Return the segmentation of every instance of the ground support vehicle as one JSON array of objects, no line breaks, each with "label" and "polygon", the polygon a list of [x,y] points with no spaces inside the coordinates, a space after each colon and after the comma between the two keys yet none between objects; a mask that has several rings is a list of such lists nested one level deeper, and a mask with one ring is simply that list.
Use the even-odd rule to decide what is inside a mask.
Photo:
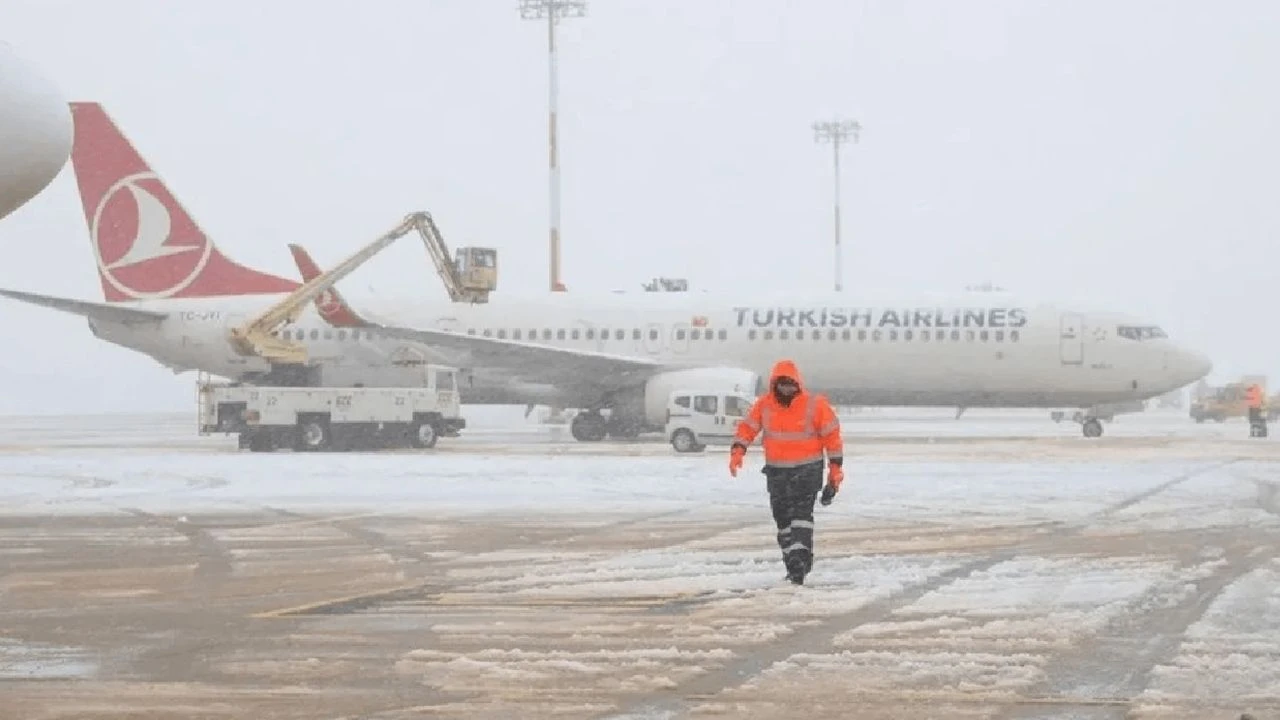
[{"label": "ground support vehicle", "polygon": [[732,443],[737,425],[756,399],[739,392],[713,392],[693,390],[676,390],[671,393],[668,403],[665,435],[677,452],[701,452],[708,445],[727,446]]},{"label": "ground support vehicle", "polygon": [[275,387],[206,382],[199,384],[199,434],[238,433],[239,447],[261,453],[287,447],[297,451],[358,450],[412,447],[425,449],[434,447],[441,436],[456,437],[466,425],[451,372],[446,390],[437,371],[428,387]]}]

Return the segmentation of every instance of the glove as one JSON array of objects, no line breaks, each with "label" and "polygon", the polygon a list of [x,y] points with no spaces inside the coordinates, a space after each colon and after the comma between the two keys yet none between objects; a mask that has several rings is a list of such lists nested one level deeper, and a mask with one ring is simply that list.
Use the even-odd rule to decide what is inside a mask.
[{"label": "glove", "polygon": [[820,502],[822,506],[829,506],[838,492],[840,484],[843,482],[844,476],[842,466],[834,464],[829,464],[828,480],[822,491]]},{"label": "glove", "polygon": [[823,506],[829,506],[832,502],[837,492],[837,488],[829,484],[823,487],[820,499],[820,504]]},{"label": "glove", "polygon": [[738,471],[742,466],[744,461],[746,450],[743,446],[736,444],[731,448],[729,464],[729,471],[732,477],[736,477]]}]

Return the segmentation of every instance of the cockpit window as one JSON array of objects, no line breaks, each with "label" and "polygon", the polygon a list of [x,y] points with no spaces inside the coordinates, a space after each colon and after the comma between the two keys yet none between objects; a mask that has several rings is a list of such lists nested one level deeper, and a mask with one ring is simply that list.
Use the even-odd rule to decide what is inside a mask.
[{"label": "cockpit window", "polygon": [[1168,337],[1166,333],[1160,328],[1156,326],[1117,326],[1117,336],[1127,339],[1141,341]]}]

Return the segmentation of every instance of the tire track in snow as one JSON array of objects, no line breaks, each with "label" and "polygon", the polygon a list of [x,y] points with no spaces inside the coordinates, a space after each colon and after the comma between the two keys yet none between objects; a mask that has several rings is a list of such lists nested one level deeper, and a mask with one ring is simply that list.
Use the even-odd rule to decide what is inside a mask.
[{"label": "tire track in snow", "polygon": [[[454,561],[453,557],[439,558],[440,551],[418,547],[413,540],[399,540],[362,525],[361,520],[390,520],[412,522],[414,517],[383,514],[354,517],[308,515],[270,506],[260,506],[263,510],[292,521],[329,526],[377,552],[385,554],[404,574],[405,583],[394,588],[371,591],[367,594],[324,600],[279,611],[265,611],[262,615],[281,617],[302,615],[341,614],[363,611],[401,602],[421,601],[442,590],[438,581],[441,565]],[[540,541],[541,545],[556,546],[604,535],[647,523],[695,513],[701,508],[682,508],[626,518],[599,526],[561,528],[550,537]],[[514,531],[507,542],[486,547],[486,552],[499,551],[524,545],[527,541]],[[689,542],[689,537],[679,537],[654,547],[669,547]],[[711,535],[723,533],[724,529],[716,529]],[[493,540],[492,535],[486,534],[486,540]],[[546,530],[537,526],[534,530]]]},{"label": "tire track in snow", "polygon": [[135,508],[121,507],[120,510],[143,520],[150,524],[169,529],[185,537],[196,555],[196,566],[193,577],[197,592],[202,592],[210,586],[221,582],[229,576],[232,570],[233,559],[226,547],[200,526],[186,521],[185,517],[175,521]]},{"label": "tire track in snow", "polygon": [[[1155,668],[1174,659],[1188,628],[1201,618],[1219,595],[1234,582],[1276,556],[1275,545],[1255,544],[1245,548],[1236,548],[1225,554],[1223,567],[1209,576],[1195,581],[1195,591],[1173,605],[1135,615],[1122,615],[1091,639],[1067,654],[1057,656],[1046,668],[1047,682],[1032,689],[1030,694],[1054,700],[1080,696],[1084,694],[1113,698],[1117,701],[1108,706],[1083,707],[1064,700],[1054,704],[1063,709],[1050,714],[1021,709],[999,716],[1003,720],[1062,717],[1074,720],[1125,720],[1132,705],[1146,687]],[[1280,484],[1241,473],[1232,473],[1239,479],[1257,485],[1257,504],[1268,513],[1280,515]],[[1154,593],[1139,599],[1138,605],[1163,599]],[[1159,702],[1163,706],[1178,706],[1176,699]]]},{"label": "tire track in snow", "polygon": [[[1256,546],[1248,549],[1236,549],[1224,556],[1225,564],[1211,575],[1194,581],[1195,590],[1179,601],[1164,607],[1135,614],[1121,614],[1096,635],[1067,653],[1056,656],[1045,667],[1046,682],[1032,688],[1028,694],[1039,699],[1082,697],[1124,699],[1123,703],[1082,707],[1068,702],[1056,703],[1054,710],[1021,706],[1006,714],[995,716],[1001,720],[1021,720],[1059,718],[1074,720],[1124,720],[1130,716],[1130,707],[1146,687],[1154,668],[1176,657],[1186,630],[1204,615],[1213,602],[1228,586],[1275,556],[1276,548]],[[1160,595],[1146,595],[1139,599],[1138,604],[1160,599]],[[1177,706],[1176,699],[1158,704]]]},{"label": "tire track in snow", "polygon": [[[296,521],[329,525],[377,551],[385,553],[398,562],[425,562],[438,561],[437,552],[416,547],[413,542],[395,539],[384,533],[366,527],[360,520],[387,520],[411,522],[415,519],[411,516],[391,514],[371,514],[366,517],[339,517],[303,514],[276,507],[263,506],[264,510],[281,517]],[[587,539],[652,522],[697,512],[698,508],[680,508],[680,509],[629,517],[599,526],[565,527],[556,532],[553,537],[544,539],[541,544],[554,546],[581,539]],[[508,544],[496,546],[490,549],[504,549],[520,544],[514,541]]]},{"label": "tire track in snow", "polygon": [[[235,616],[210,598],[214,589],[229,578],[233,569],[233,559],[228,549],[205,529],[180,517],[176,521],[135,508],[121,507],[120,510],[153,525],[170,529],[186,538],[196,557],[196,566],[193,572],[189,610],[201,618],[201,625],[208,628],[224,626]],[[135,670],[160,680],[176,680],[199,676],[204,670],[210,658],[216,655],[220,646],[230,643],[228,637],[214,630],[176,634],[171,644],[147,648],[141,651],[129,663]]]},{"label": "tire track in snow", "polygon": [[[899,609],[909,606],[927,594],[944,588],[975,573],[982,572],[1024,554],[1034,554],[1087,529],[1096,522],[1206,473],[1239,462],[1233,458],[1190,470],[1088,515],[1084,520],[1045,529],[1027,541],[986,555],[851,611],[830,617],[816,624],[799,630],[777,643],[747,653],[740,658],[683,683],[658,700],[643,700],[601,716],[601,720],[629,720],[648,717],[666,717],[687,713],[692,705],[743,685],[775,665],[801,653],[821,653],[832,649],[832,639],[865,624],[882,621]],[[1216,597],[1217,592],[1206,586],[1201,594]]]}]

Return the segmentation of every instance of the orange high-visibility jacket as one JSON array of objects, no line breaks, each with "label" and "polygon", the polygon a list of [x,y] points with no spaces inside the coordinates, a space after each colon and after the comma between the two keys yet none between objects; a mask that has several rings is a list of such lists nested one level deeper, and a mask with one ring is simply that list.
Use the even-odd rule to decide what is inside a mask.
[{"label": "orange high-visibility jacket", "polygon": [[[748,447],[757,435],[761,434],[766,466],[782,468],[793,467],[821,461],[825,450],[828,461],[843,462],[843,445],[839,420],[825,396],[806,392],[795,363],[785,359],[777,362],[771,372],[766,393],[758,398],[736,428],[735,443]],[[780,376],[787,376],[796,380],[801,387],[788,407],[780,405],[772,392],[773,382]]]},{"label": "orange high-visibility jacket", "polygon": [[1257,409],[1262,407],[1263,403],[1263,394],[1260,385],[1253,384],[1247,388],[1245,396],[1248,407]]}]

